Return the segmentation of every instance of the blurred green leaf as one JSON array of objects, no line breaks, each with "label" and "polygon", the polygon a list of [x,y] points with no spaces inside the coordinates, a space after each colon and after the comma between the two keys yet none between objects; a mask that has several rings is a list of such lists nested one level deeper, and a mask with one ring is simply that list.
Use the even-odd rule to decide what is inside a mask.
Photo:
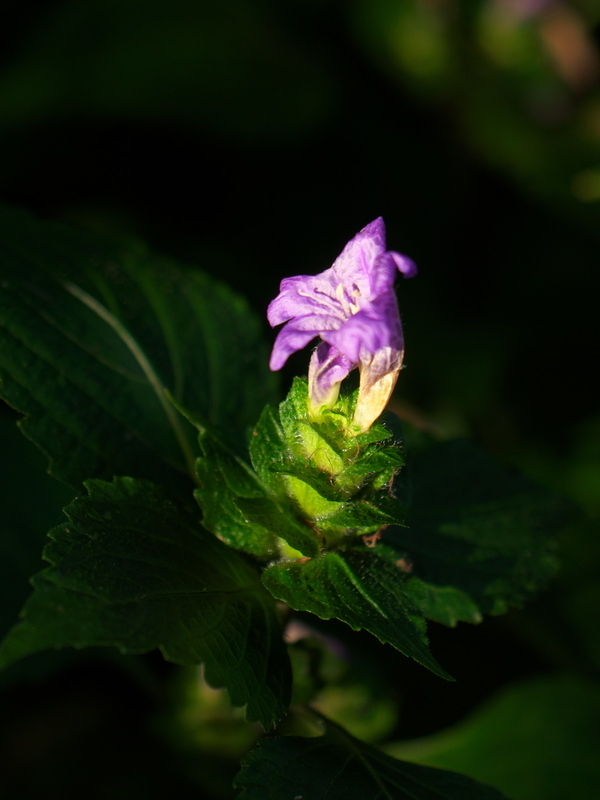
[{"label": "blurred green leaf", "polygon": [[335,100],[335,85],[321,54],[307,46],[292,28],[284,24],[277,3],[270,0],[231,0],[227,4],[174,1],[167,5],[157,0],[92,0],[84,5],[73,0],[49,9],[43,24],[0,79],[0,126],[13,127],[46,118],[61,118],[65,113],[157,121],[172,120],[189,125],[200,125],[216,133],[252,142],[293,137],[309,132],[329,115]]},{"label": "blurred green leaf", "polygon": [[326,732],[321,736],[306,738],[291,736],[265,740],[242,761],[242,768],[233,785],[242,790],[239,800],[280,800],[284,797],[297,800],[423,800],[500,800],[503,796],[494,789],[459,774],[425,767],[393,759],[371,746],[356,739],[334,723],[325,720]]},{"label": "blurred green leaf", "polygon": [[26,415],[20,427],[50,458],[50,473],[74,487],[89,477],[109,478],[118,473],[181,484],[181,472],[192,476],[196,433],[166,398],[165,388],[208,426],[215,427],[234,448],[244,450],[246,427],[255,422],[264,403],[271,398],[274,385],[261,339],[259,323],[241,298],[197,270],[185,270],[165,260],[148,255],[141,245],[114,242],[4,208],[0,212],[0,393],[9,404]]},{"label": "blurred green leaf", "polygon": [[321,713],[340,725],[354,736],[370,743],[377,743],[389,737],[399,719],[396,705],[387,692],[376,693],[371,686],[364,683],[346,681],[339,685],[329,685],[322,689],[310,704]]},{"label": "blurred green leaf", "polygon": [[199,753],[239,760],[255,743],[261,732],[260,725],[245,722],[242,709],[232,708],[226,690],[213,688],[205,681],[202,666],[178,670],[170,677],[168,688],[171,701],[157,720],[157,727],[176,749],[190,756],[190,761]]},{"label": "blurred green leaf", "polygon": [[206,679],[213,686],[227,686],[233,705],[247,704],[247,719],[258,720],[267,728],[286,711],[290,693],[290,668],[273,602],[261,586],[257,573],[234,552],[202,529],[193,517],[169,500],[151,483],[120,477],[113,482],[87,481],[88,495],[76,499],[66,510],[68,522],[52,530],[44,558],[52,564],[33,579],[35,590],[23,609],[22,620],[8,634],[0,652],[0,665],[5,666],[26,655],[50,647],[116,646],[124,653],[143,653],[159,647],[166,658],[180,664],[204,663]]},{"label": "blurred green leaf", "polygon": [[423,3],[418,0],[355,0],[350,6],[349,19],[358,44],[378,66],[427,104],[435,104],[452,117],[467,144],[494,167],[543,200],[597,233],[597,203],[600,198],[600,139],[598,123],[600,108],[599,72],[600,60],[597,44],[598,6],[594,3],[541,3],[536,7],[521,3],[503,3],[486,0],[460,5],[455,14],[448,14],[444,4]]},{"label": "blurred green leaf", "polygon": [[[556,571],[555,544],[551,535],[574,516],[575,510],[570,503],[496,463],[492,458],[467,440],[455,440],[426,447],[409,458],[408,472],[412,486],[412,505],[406,515],[407,528],[391,527],[384,534],[384,541],[406,559],[406,569],[429,586],[431,593],[429,601],[420,588],[421,608],[426,616],[442,621],[446,612],[450,618],[474,621],[477,613],[504,613],[510,605],[520,605],[548,580]],[[447,612],[439,608],[446,603]]]},{"label": "blurred green leaf", "polygon": [[389,754],[439,768],[460,770],[478,780],[488,782],[516,800],[596,800],[600,783],[600,689],[592,682],[570,675],[553,675],[529,680],[504,690],[457,726],[439,734],[419,740],[389,744],[385,748]]}]

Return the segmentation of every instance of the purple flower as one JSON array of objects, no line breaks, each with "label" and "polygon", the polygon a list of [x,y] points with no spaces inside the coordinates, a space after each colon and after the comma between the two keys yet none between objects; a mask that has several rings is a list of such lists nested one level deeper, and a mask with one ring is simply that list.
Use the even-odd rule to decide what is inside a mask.
[{"label": "purple flower", "polygon": [[315,276],[298,276],[282,280],[279,295],[270,303],[267,315],[272,327],[286,322],[276,338],[270,362],[271,370],[280,370],[291,353],[301,349],[318,335],[322,340],[314,351],[309,368],[309,386],[312,409],[316,414],[323,405],[332,406],[337,399],[340,383],[352,369],[359,367],[361,374],[359,396],[354,421],[365,431],[383,409],[392,391],[402,363],[404,348],[402,328],[393,286],[398,269],[408,278],[416,274],[416,265],[406,256],[386,250],[384,221],[381,217],[369,224],[348,243],[331,268]]}]

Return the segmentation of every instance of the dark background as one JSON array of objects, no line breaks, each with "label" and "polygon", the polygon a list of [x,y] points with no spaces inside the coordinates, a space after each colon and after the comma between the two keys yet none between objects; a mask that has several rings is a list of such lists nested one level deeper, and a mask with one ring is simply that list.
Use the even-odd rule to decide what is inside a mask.
[{"label": "dark background", "polygon": [[[406,361],[393,406],[401,415],[443,436],[472,436],[500,460],[578,502],[587,516],[564,534],[562,572],[553,588],[528,608],[474,627],[431,628],[433,652],[459,681],[450,687],[366,636],[350,637],[357,650],[368,649],[392,695],[403,703],[394,738],[425,736],[456,722],[510,681],[565,669],[596,681],[600,652],[594,621],[600,604],[597,522],[600,509],[600,418],[597,389],[600,228],[600,7],[594,3],[523,0],[195,0],[99,0],[3,4],[0,20],[0,201],[98,230],[144,238],[157,250],[208,271],[246,295],[261,316],[283,277],[327,269],[348,239],[376,216],[385,216],[389,246],[416,260],[420,276],[397,287],[407,343]],[[43,657],[9,674],[1,710],[7,780],[0,797],[183,797],[221,796],[232,766],[223,754],[222,785],[212,785],[200,750],[189,755],[156,729],[158,715],[166,713],[171,668],[153,655],[137,661],[94,653]],[[70,496],[46,481],[47,510],[19,518],[37,553],[44,529],[60,520],[60,506]],[[22,462],[22,495],[33,469],[43,472],[43,461],[13,434],[11,413],[3,410],[4,449]],[[306,352],[292,357],[282,381],[306,370]]]}]

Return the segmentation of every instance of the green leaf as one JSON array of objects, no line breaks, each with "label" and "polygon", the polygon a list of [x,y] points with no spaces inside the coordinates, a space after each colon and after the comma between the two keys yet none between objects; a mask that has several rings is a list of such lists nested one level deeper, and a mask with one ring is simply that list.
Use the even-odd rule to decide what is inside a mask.
[{"label": "green leaf", "polygon": [[0,651],[0,666],[5,666],[26,655],[50,647],[116,646],[124,653],[142,653],[159,647],[166,659],[182,664],[204,663],[207,681],[214,686],[227,686],[233,705],[247,704],[247,719],[260,721],[266,728],[285,712],[290,692],[290,668],[273,602],[263,588],[255,571],[237,554],[201,528],[192,516],[169,500],[149,482],[120,477],[111,483],[95,480],[86,483],[90,495],[78,498],[65,509],[69,521],[51,531],[44,558],[52,564],[33,579],[35,591],[23,609],[22,620],[9,632]]},{"label": "green leaf", "polygon": [[200,435],[200,444],[203,451],[203,457],[196,460],[196,470],[200,486],[195,492],[195,497],[203,512],[203,525],[228,545],[268,560],[278,554],[276,538],[275,533],[257,520],[252,520],[239,503],[240,497],[250,500],[265,499],[265,490],[251,469],[214,437],[207,432]]},{"label": "green leaf", "polygon": [[233,785],[243,790],[238,800],[348,800],[502,800],[503,796],[496,790],[457,773],[425,767],[392,758],[372,746],[359,741],[327,719],[325,735],[308,738],[293,736],[265,740],[242,761],[242,768]]},{"label": "green leaf", "polygon": [[393,523],[402,524],[404,519],[404,508],[388,495],[383,494],[379,497],[373,496],[370,501],[347,502],[337,511],[321,518],[318,524],[326,530],[328,526],[348,528],[360,528],[362,533],[368,533],[376,531],[382,527]]},{"label": "green leaf", "polygon": [[[248,465],[234,455],[220,442],[208,433],[200,433],[200,443],[204,456],[197,460],[196,467],[200,488],[195,491],[195,496],[204,514],[203,520],[204,526],[229,545],[246,551],[260,558],[268,560],[279,554],[277,538],[284,539],[293,549],[310,557],[318,555],[322,538],[307,525],[298,520],[287,498],[271,494]],[[268,406],[260,420],[269,414]],[[267,470],[261,470],[263,476]]]},{"label": "green leaf", "polygon": [[414,576],[407,581],[406,592],[426,618],[454,628],[459,621],[469,622],[476,625],[481,622],[483,618],[478,606],[468,594],[453,586],[434,586]]},{"label": "green leaf", "polygon": [[244,450],[245,430],[256,421],[265,402],[272,398],[274,384],[257,320],[240,297],[196,269],[183,269],[169,261],[149,255],[140,244],[109,241],[62,225],[35,220],[23,213],[2,208],[0,218],[0,395],[25,416],[21,430],[49,456],[51,474],[76,488],[87,478],[125,474],[181,485],[181,473],[192,477],[197,432],[171,405],[165,391],[235,449]]},{"label": "green leaf", "polygon": [[409,458],[409,474],[412,485],[413,500],[406,517],[406,528],[390,527],[382,537],[406,560],[413,575],[425,582],[432,592],[428,601],[419,586],[420,605],[425,615],[440,622],[445,617],[475,622],[474,606],[480,613],[502,613],[511,605],[520,605],[553,575],[556,569],[552,534],[573,515],[573,508],[566,501],[531,483],[522,476],[499,465],[488,455],[465,439],[432,445]]},{"label": "green leaf", "polygon": [[363,478],[378,473],[385,472],[385,483],[392,475],[404,465],[404,458],[402,453],[398,448],[386,447],[379,450],[369,451],[355,462],[350,464],[344,471],[340,477],[345,483],[354,483],[357,478]]},{"label": "green leaf", "polygon": [[298,522],[289,514],[277,507],[270,498],[258,499],[252,499],[238,498],[237,505],[249,521],[260,525],[283,539],[294,549],[306,556],[313,557],[319,554],[319,536],[309,527]]},{"label": "green leaf", "polygon": [[31,592],[29,577],[42,567],[41,552],[46,540],[46,531],[62,518],[61,508],[72,499],[73,492],[45,474],[45,458],[17,431],[12,414],[0,403],[0,439],[4,456],[0,461],[0,506],[2,510],[2,529],[0,533],[0,637],[4,634],[14,623],[23,604]]},{"label": "green leaf", "polygon": [[408,581],[406,574],[364,547],[326,553],[317,558],[303,562],[295,561],[272,566],[263,573],[262,580],[274,597],[285,602],[294,609],[311,612],[324,619],[338,618],[355,630],[366,629],[384,643],[388,643],[442,677],[453,680],[436,661],[427,647],[426,624],[418,607],[406,589]]},{"label": "green leaf", "polygon": [[262,413],[250,439],[249,452],[253,467],[263,483],[273,494],[282,494],[281,474],[293,469],[293,460],[275,411],[268,405]]},{"label": "green leaf", "polygon": [[596,800],[600,783],[600,692],[596,683],[571,675],[549,675],[528,680],[503,690],[459,724],[436,735],[412,741],[403,741],[386,745],[386,751],[392,755],[435,767],[460,770],[478,780],[489,782],[516,800]]}]

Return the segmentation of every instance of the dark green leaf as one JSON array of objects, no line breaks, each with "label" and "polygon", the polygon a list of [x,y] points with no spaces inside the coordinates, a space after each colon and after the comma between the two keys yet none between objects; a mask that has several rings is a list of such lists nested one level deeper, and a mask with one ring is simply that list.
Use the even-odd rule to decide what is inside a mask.
[{"label": "dark green leaf", "polygon": [[369,502],[365,501],[350,502],[344,503],[340,510],[319,519],[319,526],[325,529],[330,526],[348,528],[361,528],[363,533],[373,532],[384,526],[395,523],[402,524],[404,519],[404,509],[388,495],[383,494],[381,497],[373,496]]},{"label": "dark green leaf", "polygon": [[345,622],[355,630],[365,629],[373,634],[384,643],[389,643],[406,655],[413,658],[441,677],[450,678],[433,657],[427,645],[426,624],[418,607],[406,589],[408,578],[401,568],[394,566],[364,547],[328,553],[305,562],[294,561],[272,566],[264,572],[262,578],[265,585],[276,598],[282,600],[296,610],[309,611],[324,619],[336,618]]},{"label": "dark green leaf", "polygon": [[0,402],[0,438],[4,457],[0,461],[0,506],[2,510],[2,528],[0,532],[0,637],[4,634],[14,623],[23,604],[31,592],[29,577],[42,567],[41,552],[46,540],[46,532],[62,518],[62,507],[71,500],[73,492],[45,474],[45,460],[41,453],[19,433],[13,419],[14,414],[5,414]]},{"label": "dark green leaf", "polygon": [[355,482],[358,477],[364,478],[375,473],[385,472],[387,480],[398,470],[404,465],[404,458],[402,452],[397,448],[385,447],[380,450],[368,451],[364,456],[348,466],[340,477],[343,482]]},{"label": "dark green leaf", "polygon": [[151,256],[139,245],[105,240],[61,225],[38,221],[16,211],[0,210],[0,392],[9,404],[26,415],[21,428],[49,457],[51,474],[76,487],[86,478],[127,474],[174,483],[182,472],[192,475],[196,435],[191,425],[177,413],[164,392],[168,389],[177,403],[189,409],[205,425],[220,431],[229,444],[243,450],[246,428],[255,422],[263,405],[272,396],[273,384],[257,321],[241,298],[197,270],[184,270],[170,262]]},{"label": "dark green leaf", "polygon": [[596,683],[572,675],[549,675],[528,680],[502,691],[457,726],[430,737],[386,745],[386,751],[393,755],[435,767],[460,770],[479,780],[489,782],[517,800],[597,800],[600,781],[600,693]]},{"label": "dark green leaf", "polygon": [[244,498],[250,500],[265,499],[265,490],[249,467],[209,433],[200,435],[200,443],[204,456],[196,460],[196,470],[200,486],[194,493],[203,513],[203,525],[230,546],[246,551],[260,558],[271,559],[278,553],[275,533],[260,522],[252,519],[240,506],[239,499]]},{"label": "dark green leaf", "polygon": [[477,604],[468,594],[453,586],[437,586],[429,584],[413,575],[406,585],[406,592],[425,617],[450,627],[454,627],[460,621],[476,624],[482,621],[482,615]]},{"label": "dark green leaf", "polygon": [[323,541],[319,535],[308,526],[296,521],[291,514],[279,509],[270,498],[258,499],[252,499],[238,498],[237,505],[250,522],[256,523],[277,536],[282,538],[294,549],[307,556],[312,557],[318,555],[320,547],[319,541]]},{"label": "dark green leaf", "polygon": [[240,556],[200,528],[193,517],[164,497],[161,491],[148,482],[121,477],[112,483],[94,480],[86,483],[90,495],[76,499],[66,510],[69,521],[53,530],[43,557],[52,564],[33,579],[35,590],[22,613],[23,618],[6,637],[0,655],[2,667],[28,654],[50,647],[109,645],[118,647],[123,653],[142,653],[159,647],[167,659],[182,664],[204,663],[206,678],[212,686],[227,686],[233,705],[247,704],[247,718],[260,721],[266,728],[285,711],[290,691],[290,669],[272,599],[262,588],[257,574]]},{"label": "dark green leaf", "polygon": [[[556,568],[552,533],[572,515],[573,510],[566,501],[531,483],[520,475],[501,466],[469,441],[457,440],[431,446],[409,458],[409,473],[412,481],[413,501],[406,518],[407,528],[388,528],[383,539],[410,562],[412,573],[432,587],[431,604],[424,600],[421,605],[424,615],[442,621],[446,612],[450,619],[473,620],[473,603],[481,613],[503,613],[509,605],[520,604],[551,576]],[[442,610],[439,603],[447,603],[447,611]],[[471,608],[467,602],[465,596],[472,599]]]},{"label": "dark green leaf", "polygon": [[238,800],[349,800],[502,800],[503,796],[496,790],[457,773],[425,767],[391,758],[374,747],[359,741],[335,724],[326,720],[326,732],[321,736],[310,738],[294,736],[265,740],[242,761],[242,769],[234,781],[234,786],[243,789]]},{"label": "dark green leaf", "polygon": [[[306,524],[298,520],[290,504],[280,490],[279,495],[270,494],[253,471],[209,433],[200,433],[200,443],[205,457],[197,459],[196,468],[200,486],[194,493],[204,515],[203,520],[205,527],[231,546],[245,550],[260,558],[269,559],[278,554],[277,539],[282,538],[295,550],[312,557],[318,554],[322,538]],[[269,472],[265,455],[261,472],[275,489],[276,484],[273,473]],[[268,406],[260,421],[271,418]],[[282,452],[274,447],[273,460]],[[280,474],[275,480],[283,480]]]},{"label": "dark green leaf", "polygon": [[253,466],[263,483],[273,494],[281,494],[281,473],[285,471],[291,460],[291,454],[285,439],[275,411],[268,405],[262,413],[250,439],[249,451]]}]

